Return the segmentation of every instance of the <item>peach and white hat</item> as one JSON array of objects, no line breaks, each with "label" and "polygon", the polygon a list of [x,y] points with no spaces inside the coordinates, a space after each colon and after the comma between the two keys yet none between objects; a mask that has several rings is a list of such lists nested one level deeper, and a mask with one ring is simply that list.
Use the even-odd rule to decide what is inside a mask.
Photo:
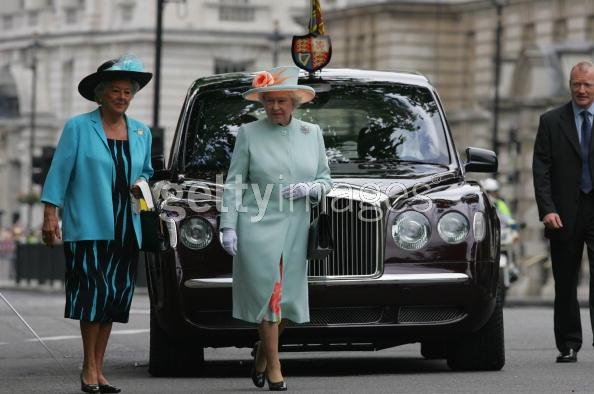
[{"label": "peach and white hat", "polygon": [[252,83],[252,88],[244,93],[243,96],[246,100],[259,101],[259,94],[264,92],[279,91],[292,91],[300,97],[302,103],[310,101],[315,97],[315,92],[312,87],[304,85],[298,85],[299,68],[294,66],[284,66],[271,69],[272,70],[257,72]]}]

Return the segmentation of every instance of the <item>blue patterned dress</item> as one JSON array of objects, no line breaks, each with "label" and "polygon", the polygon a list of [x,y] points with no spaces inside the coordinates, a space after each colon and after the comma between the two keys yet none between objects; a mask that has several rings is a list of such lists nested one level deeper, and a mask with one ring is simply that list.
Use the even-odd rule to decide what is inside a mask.
[{"label": "blue patterned dress", "polygon": [[115,232],[115,240],[89,240],[70,242],[64,242],[66,261],[66,298],[65,317],[90,322],[127,322],[134,289],[138,256],[138,250],[132,222],[129,177],[131,164],[128,140],[117,140],[107,139],[115,170],[115,180],[112,186]]}]

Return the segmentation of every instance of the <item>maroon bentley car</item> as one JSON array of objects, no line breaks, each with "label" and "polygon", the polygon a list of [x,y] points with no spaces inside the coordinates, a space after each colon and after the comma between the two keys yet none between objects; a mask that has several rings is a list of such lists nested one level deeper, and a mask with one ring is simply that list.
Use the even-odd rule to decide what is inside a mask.
[{"label": "maroon bentley car", "polygon": [[[425,77],[416,74],[337,69],[300,77],[300,83],[314,87],[317,98],[294,111],[297,118],[321,125],[334,185],[327,199],[335,246],[331,257],[308,262],[311,321],[307,324],[288,326],[281,339],[281,351],[338,350],[377,350],[419,341],[424,358],[444,358],[453,370],[500,370],[505,363],[502,307],[498,289],[499,222],[492,206],[478,184],[465,179],[467,172],[497,172],[497,159],[491,151],[468,147],[462,161],[455,148],[438,95]],[[218,227],[223,183],[239,126],[266,116],[260,105],[243,100],[241,94],[248,89],[253,76],[247,72],[200,78],[190,87],[179,120],[167,166],[160,160],[153,160],[157,170],[152,185],[165,238],[160,252],[147,254],[147,269],[151,304],[150,373],[155,376],[200,374],[206,347],[251,347],[257,338],[255,326],[231,318],[232,259],[221,247]],[[317,206],[311,210],[312,218],[319,214]]]}]

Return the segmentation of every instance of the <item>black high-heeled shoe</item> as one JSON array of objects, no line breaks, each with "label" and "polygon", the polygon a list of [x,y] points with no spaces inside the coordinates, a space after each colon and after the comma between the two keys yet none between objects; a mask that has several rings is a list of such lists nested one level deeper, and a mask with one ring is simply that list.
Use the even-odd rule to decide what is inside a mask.
[{"label": "black high-heeled shoe", "polygon": [[258,349],[260,343],[258,340],[254,345],[251,354],[253,358],[253,362],[251,370],[251,377],[253,382],[256,387],[260,388],[264,387],[265,383],[265,372],[260,372],[256,371],[255,364],[256,366],[256,360]]},{"label": "black high-heeled shoe", "polygon": [[103,384],[105,385],[99,384],[99,392],[102,393],[106,394],[107,393],[120,393],[121,391],[121,389],[115,386],[108,384]]},{"label": "black high-heeled shoe", "polygon": [[284,380],[279,382],[272,382],[266,377],[268,384],[269,391],[287,391],[288,389],[286,384]]},{"label": "black high-heeled shoe", "polygon": [[80,376],[81,390],[82,392],[89,393],[100,393],[100,389],[98,384],[87,384],[83,381],[82,372],[81,372]]}]

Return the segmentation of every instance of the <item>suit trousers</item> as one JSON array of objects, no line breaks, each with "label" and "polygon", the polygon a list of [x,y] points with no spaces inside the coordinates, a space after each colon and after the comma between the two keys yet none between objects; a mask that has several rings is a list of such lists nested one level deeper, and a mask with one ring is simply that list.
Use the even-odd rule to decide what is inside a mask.
[{"label": "suit trousers", "polygon": [[568,240],[551,239],[551,256],[553,273],[555,284],[554,319],[554,329],[556,345],[560,352],[564,353],[570,348],[578,351],[582,344],[582,332],[579,303],[577,297],[577,288],[583,252],[584,242],[587,246],[590,272],[589,292],[590,290],[589,302],[591,326],[594,331],[594,283],[593,279],[594,269],[594,191],[587,194],[580,193],[577,219],[573,236]]}]

